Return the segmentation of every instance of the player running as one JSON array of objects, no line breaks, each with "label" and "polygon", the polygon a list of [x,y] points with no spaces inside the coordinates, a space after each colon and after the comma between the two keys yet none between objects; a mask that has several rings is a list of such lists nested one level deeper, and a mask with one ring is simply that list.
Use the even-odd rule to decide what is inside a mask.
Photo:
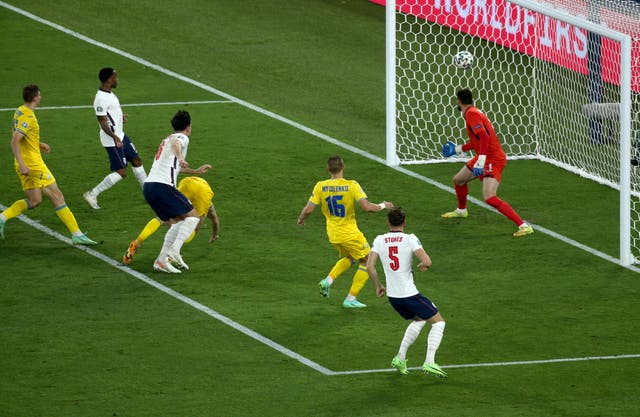
[{"label": "player running", "polygon": [[42,201],[43,194],[51,200],[56,214],[64,224],[72,235],[72,244],[94,245],[98,244],[81,232],[74,215],[65,202],[64,196],[56,181],[43,160],[41,152],[50,153],[50,145],[40,141],[40,127],[34,112],[41,102],[41,92],[37,85],[28,85],[23,88],[24,104],[19,107],[14,114],[11,146],[14,156],[15,169],[27,198],[16,201],[2,213],[0,213],[0,237],[4,239],[5,223],[10,219],[38,206]]},{"label": "player running", "polygon": [[[214,192],[206,180],[199,177],[190,176],[182,179],[178,185],[178,190],[186,196],[192,204],[198,215],[200,220],[195,230],[184,243],[189,243],[200,229],[204,223],[205,216],[209,218],[212,228],[209,243],[216,241],[219,237],[219,231],[220,225],[219,218],[213,203]],[[132,262],[134,256],[143,242],[159,229],[162,222],[157,217],[150,220],[143,229],[135,240],[131,242],[123,257],[123,264],[128,265]],[[210,165],[204,165],[207,169],[211,168]]]},{"label": "player running", "polygon": [[[404,233],[405,221],[405,214],[400,207],[395,207],[388,212],[388,224],[390,232],[375,237],[367,265],[367,270],[376,287],[376,296],[381,297],[386,293],[390,303],[397,312],[405,319],[412,320],[406,330],[397,355],[392,359],[392,365],[402,374],[408,374],[406,354],[408,349],[415,341],[427,322],[432,325],[428,335],[426,358],[422,368],[424,372],[440,377],[448,376],[435,361],[435,355],[443,337],[445,322],[435,305],[418,291],[414,282],[412,263],[414,254],[419,261],[418,268],[424,272],[432,265],[431,259],[425,251],[419,239],[413,234]],[[384,269],[387,288],[381,285],[376,270],[376,263],[379,257]]]},{"label": "player running", "polygon": [[110,163],[110,173],[96,186],[91,190],[84,193],[83,197],[93,209],[100,209],[97,199],[99,194],[112,187],[127,175],[127,162],[131,163],[133,172],[141,187],[146,179],[146,174],[142,162],[134,145],[124,132],[123,125],[126,121],[126,114],[123,113],[119,100],[113,91],[118,86],[118,74],[113,68],[107,67],[101,69],[98,76],[101,83],[94,100],[94,108],[100,129],[100,140],[108,155]]},{"label": "player running", "polygon": [[370,250],[369,244],[357,225],[355,215],[355,206],[357,202],[363,210],[369,212],[377,212],[393,207],[392,203],[384,201],[379,204],[370,203],[358,182],[344,179],[345,164],[340,156],[333,156],[328,159],[327,168],[332,178],[317,182],[307,204],[300,213],[297,223],[303,226],[305,220],[319,204],[326,221],[326,228],[329,241],[338,251],[340,258],[325,278],[319,282],[321,296],[328,298],[333,281],[350,268],[352,264],[359,263],[358,269],[354,275],[352,285],[347,296],[343,302],[343,308],[362,308],[367,306],[358,301],[356,297],[364,286],[368,278],[366,267],[367,257]]},{"label": "player running", "polygon": [[473,105],[473,95],[469,89],[463,89],[456,92],[458,109],[462,112],[470,141],[461,146],[449,141],[444,146],[442,152],[446,158],[472,149],[476,155],[453,177],[459,207],[453,211],[442,214],[442,218],[464,218],[468,217],[467,205],[468,183],[477,177],[483,182],[482,188],[484,201],[512,221],[519,229],[512,235],[518,237],[535,233],[533,228],[520,217],[507,202],[497,197],[497,191],[500,184],[501,176],[507,161],[506,155],[502,148],[493,126],[485,114]]}]

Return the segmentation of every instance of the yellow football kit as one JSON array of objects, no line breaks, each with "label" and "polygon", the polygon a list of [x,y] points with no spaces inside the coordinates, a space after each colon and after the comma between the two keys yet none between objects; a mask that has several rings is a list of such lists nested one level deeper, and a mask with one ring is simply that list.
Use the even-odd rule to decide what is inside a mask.
[{"label": "yellow football kit", "polygon": [[342,178],[319,181],[315,186],[309,201],[316,206],[320,205],[326,220],[326,229],[330,243],[339,251],[341,256],[347,255],[357,260],[364,258],[370,251],[369,244],[357,225],[355,214],[355,206],[357,202],[368,197],[356,180],[347,180]]},{"label": "yellow football kit", "polygon": [[179,182],[178,186],[178,190],[190,200],[199,217],[204,216],[207,214],[212,203],[213,198],[215,194],[206,180],[199,177],[186,177]]},{"label": "yellow football kit", "polygon": [[44,188],[54,183],[55,179],[44,162],[42,158],[40,147],[40,131],[38,122],[33,111],[29,107],[22,105],[16,110],[13,120],[13,130],[21,133],[25,136],[20,140],[19,145],[24,163],[28,166],[30,171],[28,175],[21,175],[18,170],[18,161],[14,159],[15,168],[21,181],[23,190],[27,190],[37,188]]}]

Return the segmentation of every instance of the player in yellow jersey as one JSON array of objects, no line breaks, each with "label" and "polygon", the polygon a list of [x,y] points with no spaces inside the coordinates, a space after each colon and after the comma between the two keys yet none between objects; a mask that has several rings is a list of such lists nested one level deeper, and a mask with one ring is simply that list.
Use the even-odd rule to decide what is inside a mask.
[{"label": "player in yellow jersey", "polygon": [[55,179],[42,159],[41,150],[48,154],[51,150],[49,145],[40,141],[40,128],[34,112],[41,102],[41,93],[37,85],[28,85],[23,88],[24,104],[19,107],[14,114],[11,146],[15,159],[15,168],[27,198],[16,201],[2,213],[0,213],[0,236],[3,240],[6,221],[38,206],[42,201],[43,194],[49,198],[53,204],[55,212],[71,233],[73,244],[93,245],[98,244],[81,232],[73,214],[66,205],[63,194],[57,184]]},{"label": "player in yellow jersey", "polygon": [[[213,199],[215,194],[207,181],[199,177],[190,176],[181,180],[178,185],[178,190],[186,196],[190,200],[200,219],[200,221],[192,234],[184,243],[190,242],[203,225],[206,216],[210,219],[212,229],[209,242],[210,244],[218,239],[220,226],[219,218],[213,203]],[[156,232],[162,223],[157,217],[150,220],[135,240],[131,242],[123,257],[123,264],[128,265],[132,262],[134,256],[143,242],[154,233]],[[210,169],[211,165],[205,165]]]},{"label": "player in yellow jersey", "polygon": [[329,241],[338,251],[339,259],[329,273],[327,277],[319,282],[320,292],[323,297],[329,298],[330,287],[335,279],[350,268],[352,264],[358,263],[358,269],[354,275],[352,285],[342,307],[349,308],[367,307],[356,298],[368,279],[366,265],[370,247],[365,237],[356,224],[355,211],[356,202],[365,212],[377,212],[394,207],[392,203],[385,201],[379,204],[369,202],[367,196],[357,181],[344,179],[344,162],[340,156],[333,156],[328,159],[327,169],[332,178],[317,182],[307,204],[300,213],[297,223],[303,226],[306,219],[319,205],[326,220],[326,228]]}]

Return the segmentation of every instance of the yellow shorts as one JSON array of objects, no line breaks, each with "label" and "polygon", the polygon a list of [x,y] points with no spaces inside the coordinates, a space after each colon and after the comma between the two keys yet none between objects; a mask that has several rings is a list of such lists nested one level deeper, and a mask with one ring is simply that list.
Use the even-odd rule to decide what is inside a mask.
[{"label": "yellow shorts", "polygon": [[203,179],[199,177],[187,177],[182,179],[178,185],[178,190],[184,194],[191,202],[199,217],[206,215],[211,207],[213,198],[215,194],[207,182]]},{"label": "yellow shorts", "polygon": [[338,251],[340,257],[349,256],[355,260],[359,260],[365,258],[370,252],[370,247],[366,239],[362,233],[360,233],[359,236],[354,236],[354,239],[342,242],[330,242]]},{"label": "yellow shorts", "polygon": [[51,173],[46,166],[42,167],[30,168],[29,175],[23,175],[16,171],[20,179],[23,190],[40,189],[45,188],[52,184],[56,182],[55,178]]}]

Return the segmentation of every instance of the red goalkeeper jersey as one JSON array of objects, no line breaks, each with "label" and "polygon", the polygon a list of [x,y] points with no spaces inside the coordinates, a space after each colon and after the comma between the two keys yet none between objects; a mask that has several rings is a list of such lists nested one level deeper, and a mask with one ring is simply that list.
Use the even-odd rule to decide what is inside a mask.
[{"label": "red goalkeeper jersey", "polygon": [[485,114],[477,108],[472,106],[465,111],[464,116],[467,132],[470,140],[462,146],[462,150],[466,152],[471,149],[475,150],[476,155],[486,155],[488,159],[495,161],[498,160],[506,160],[506,155],[502,148],[491,122]]}]

